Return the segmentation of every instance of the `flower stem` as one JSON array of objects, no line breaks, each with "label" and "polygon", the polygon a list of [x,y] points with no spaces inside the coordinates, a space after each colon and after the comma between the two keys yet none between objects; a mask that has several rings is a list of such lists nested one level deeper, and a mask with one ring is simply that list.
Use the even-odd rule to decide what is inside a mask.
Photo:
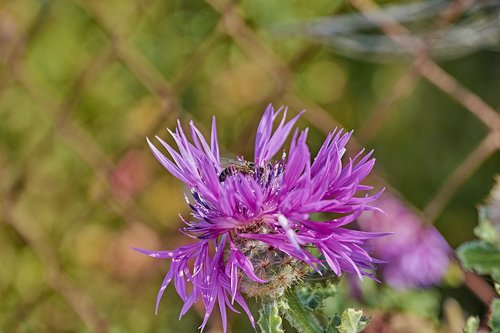
[{"label": "flower stem", "polygon": [[278,302],[274,299],[270,301],[261,303],[263,304],[259,312],[260,316],[258,323],[262,333],[285,333],[281,325],[282,323],[282,319],[279,314],[278,306]]},{"label": "flower stem", "polygon": [[318,319],[314,314],[312,310],[306,307],[300,300],[296,292],[295,288],[289,288],[284,294],[282,298],[282,310],[286,318],[293,327],[297,329],[301,333],[321,333],[325,332],[325,330]]}]

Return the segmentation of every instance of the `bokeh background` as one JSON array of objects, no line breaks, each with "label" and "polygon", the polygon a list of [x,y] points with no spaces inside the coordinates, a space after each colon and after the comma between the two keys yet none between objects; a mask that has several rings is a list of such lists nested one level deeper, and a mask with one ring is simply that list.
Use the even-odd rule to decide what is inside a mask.
[{"label": "bokeh background", "polygon": [[[290,114],[307,109],[298,126],[310,128],[310,145],[315,152],[328,132],[338,126],[355,130],[352,153],[361,146],[376,150],[376,175],[370,183],[397,191],[408,205],[421,212],[423,221],[434,224],[453,248],[474,237],[472,231],[477,221],[476,204],[482,202],[494,183],[493,176],[500,171],[500,118],[496,109],[500,104],[500,55],[494,50],[474,50],[451,60],[434,59],[420,48],[405,57],[387,58],[384,63],[372,63],[368,51],[366,59],[351,59],[349,51],[336,49],[297,30],[287,35],[282,32],[321,17],[365,11],[378,4],[368,1],[319,0],[314,2],[247,0],[168,1],[162,0],[2,0],[0,8],[0,332],[196,332],[202,309],[190,311],[182,321],[176,320],[182,303],[170,287],[166,293],[157,316],[153,304],[168,264],[133,252],[131,246],[155,249],[175,248],[188,240],[176,230],[183,225],[176,214],[189,215],[181,184],[157,164],[144,139],[156,135],[167,138],[166,128],[174,128],[177,117],[184,123],[193,119],[206,134],[213,114],[216,118],[224,156],[252,156],[254,132],[262,112],[269,102],[288,106]],[[446,329],[438,321],[452,314],[486,314],[486,307],[455,266],[455,275],[431,290],[416,292],[416,298],[385,288],[387,308],[410,313],[415,310],[426,329],[401,317],[399,328],[383,332],[433,332]],[[436,18],[422,24],[430,31],[455,25],[471,3],[451,1]],[[230,316],[232,332],[252,332],[248,320],[243,316]],[[397,33],[412,33],[393,21],[378,31],[388,38]],[[216,316],[207,331],[220,332]],[[446,332],[459,332],[456,324],[449,324]],[[359,306],[371,307],[369,300]]]}]

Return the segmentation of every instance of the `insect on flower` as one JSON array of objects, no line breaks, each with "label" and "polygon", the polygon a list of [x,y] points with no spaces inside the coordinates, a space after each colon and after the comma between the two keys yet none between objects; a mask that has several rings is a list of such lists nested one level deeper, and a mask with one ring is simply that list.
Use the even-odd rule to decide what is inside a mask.
[{"label": "insect on flower", "polygon": [[[192,210],[191,219],[183,220],[186,225],[182,231],[198,241],[170,251],[136,250],[155,258],[171,259],[170,268],[158,293],[156,309],[166,288],[172,280],[177,292],[184,303],[180,316],[184,315],[195,302],[201,299],[205,308],[205,315],[200,328],[204,328],[216,304],[221,314],[224,332],[227,327],[227,308],[236,312],[235,302],[245,311],[254,327],[254,321],[244,297],[272,298],[281,296],[285,290],[311,274],[329,272],[339,276],[345,272],[363,276],[372,276],[370,272],[378,261],[370,256],[364,247],[369,240],[386,234],[359,231],[344,228],[364,211],[378,209],[369,205],[382,193],[366,194],[373,188],[360,183],[371,171],[375,161],[370,153],[361,152],[343,164],[342,159],[346,151],[345,146],[353,133],[336,130],[329,134],[312,162],[306,142],[308,130],[295,130],[287,153],[283,152],[277,160],[272,159],[281,149],[301,114],[286,122],[286,109],[275,110],[269,104],[257,129],[253,162],[242,157],[225,164],[220,156],[214,117],[209,143],[194,124],[190,122],[190,141],[179,123],[175,132],[169,131],[179,150],[157,138],[170,155],[169,159],[148,140],[151,150],[160,163],[172,174],[188,186],[191,196],[187,201]],[[314,221],[310,215],[318,212],[335,214],[336,218],[325,221]],[[273,131],[274,122],[282,111],[284,116]]]},{"label": "insect on flower", "polygon": [[224,182],[227,177],[239,173],[241,174],[256,175],[259,177],[264,174],[264,168],[258,167],[252,162],[245,161],[242,157],[238,157],[238,159],[234,160],[231,159],[227,160],[228,165],[219,175],[219,181]]}]

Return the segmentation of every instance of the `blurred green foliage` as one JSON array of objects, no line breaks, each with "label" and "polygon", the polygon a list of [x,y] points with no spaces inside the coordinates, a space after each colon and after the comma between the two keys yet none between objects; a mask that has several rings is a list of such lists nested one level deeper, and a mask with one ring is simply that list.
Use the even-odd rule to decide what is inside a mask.
[{"label": "blurred green foliage", "polygon": [[[190,241],[176,230],[183,225],[176,214],[188,215],[181,184],[160,167],[146,147],[145,136],[166,136],[165,128],[175,126],[175,119],[195,119],[202,128],[208,129],[212,115],[216,115],[224,155],[252,155],[252,134],[266,103],[289,104],[293,113],[308,105],[321,108],[348,129],[359,130],[378,104],[410,66],[404,62],[377,66],[343,58],[318,45],[295,38],[279,39],[271,33],[274,26],[354,10],[341,0],[317,2],[244,0],[233,3],[216,1],[98,0],[7,0],[0,2],[0,188],[2,196],[0,210],[0,332],[195,332],[200,322],[200,312],[190,311],[182,321],[176,320],[182,304],[171,288],[166,291],[158,315],[154,316],[154,299],[168,264],[135,253],[130,246],[170,249]],[[399,103],[377,137],[363,145],[376,149],[377,172],[415,206],[422,209],[452,172],[482,140],[488,130],[477,118],[429,83],[422,81]],[[500,157],[497,151],[461,186],[435,224],[452,246],[472,238],[476,219],[475,204],[483,199],[493,184],[492,174],[499,171]],[[494,52],[483,52],[442,64],[447,71],[491,105],[499,105],[500,57]],[[318,148],[326,134],[312,124],[322,115],[311,109],[299,125],[311,127],[311,147]],[[439,316],[439,298],[422,291],[415,303]],[[232,332],[252,332],[250,324],[244,316],[231,315]],[[473,314],[485,314],[472,294],[462,293],[459,302],[471,305]],[[402,312],[412,299],[393,291],[382,291],[391,294]],[[245,30],[223,13],[234,13],[245,25]],[[219,330],[218,319],[214,318],[211,333]],[[391,303],[383,307],[396,311]],[[446,297],[449,289],[439,291]]]},{"label": "blurred green foliage", "polygon": [[479,240],[470,241],[463,244],[457,249],[457,257],[466,269],[472,270],[481,274],[491,276],[497,293],[492,301],[489,312],[489,321],[488,323],[492,333],[496,333],[500,332],[500,300],[498,292],[500,283],[500,242],[499,217],[498,212],[500,200],[498,191],[500,184],[497,184],[488,199],[488,205],[479,207],[480,216],[479,225],[473,230]]}]

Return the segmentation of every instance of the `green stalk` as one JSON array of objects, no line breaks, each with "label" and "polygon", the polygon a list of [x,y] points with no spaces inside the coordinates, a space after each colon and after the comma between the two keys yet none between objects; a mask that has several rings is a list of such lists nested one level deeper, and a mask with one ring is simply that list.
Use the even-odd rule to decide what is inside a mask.
[{"label": "green stalk", "polygon": [[272,301],[262,303],[262,306],[259,312],[260,316],[259,320],[257,322],[260,328],[262,333],[285,333],[281,326],[282,322],[282,319],[279,314],[278,306],[278,302],[275,300],[270,300]]},{"label": "green stalk", "polygon": [[307,308],[300,300],[294,288],[289,288],[285,293],[282,298],[282,310],[286,318],[293,327],[297,329],[301,333],[324,333],[325,331],[320,322],[311,309]]}]

